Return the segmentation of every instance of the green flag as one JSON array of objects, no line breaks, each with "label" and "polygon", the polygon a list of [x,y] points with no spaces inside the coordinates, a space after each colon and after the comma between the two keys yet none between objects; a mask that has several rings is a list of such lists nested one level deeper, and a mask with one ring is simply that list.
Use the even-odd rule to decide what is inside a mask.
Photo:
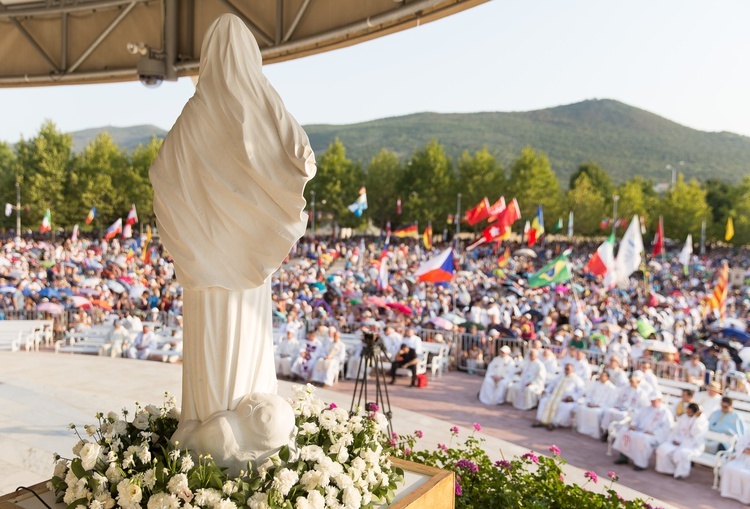
[{"label": "green flag", "polygon": [[560,217],[554,227],[552,231],[552,233],[556,233],[562,230],[563,228],[563,219]]},{"label": "green flag", "polygon": [[555,283],[562,283],[571,280],[571,275],[568,263],[568,259],[569,251],[565,251],[563,254],[547,263],[541,270],[528,278],[529,287],[533,288],[545,286]]}]

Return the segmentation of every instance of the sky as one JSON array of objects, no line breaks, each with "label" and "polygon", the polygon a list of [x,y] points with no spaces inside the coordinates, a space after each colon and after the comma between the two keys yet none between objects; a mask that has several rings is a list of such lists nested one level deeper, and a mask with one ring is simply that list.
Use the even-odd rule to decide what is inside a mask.
[{"label": "sky", "polygon": [[[709,131],[729,131],[750,136],[750,32],[746,26],[750,15],[750,2],[744,0],[495,0],[447,18],[351,47],[288,62],[269,65],[263,69],[296,119],[303,124],[345,124],[426,111],[438,112],[527,111],[598,98],[614,99],[652,112],[689,127]],[[94,127],[152,124],[168,130],[195,89],[188,78],[174,83],[165,82],[158,89],[147,89],[138,82],[111,84],[12,89],[0,89],[0,140],[11,141],[34,136],[45,119],[50,119],[65,132]]]}]

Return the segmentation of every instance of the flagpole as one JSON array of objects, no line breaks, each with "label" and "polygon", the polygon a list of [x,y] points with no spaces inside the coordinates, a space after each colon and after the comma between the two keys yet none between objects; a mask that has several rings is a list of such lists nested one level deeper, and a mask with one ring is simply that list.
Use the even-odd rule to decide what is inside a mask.
[{"label": "flagpole", "polygon": [[21,226],[20,209],[21,205],[20,194],[20,182],[16,181],[16,199],[17,197],[16,204],[16,236],[20,241],[21,235]]},{"label": "flagpole", "polygon": [[455,219],[456,224],[456,228],[455,245],[458,249],[460,232],[461,212],[461,201],[462,193],[459,192],[457,195],[457,207]]},{"label": "flagpole", "polygon": [[613,221],[612,234],[615,235],[615,239],[616,237],[616,233],[617,211],[617,207],[619,199],[619,195],[614,195],[613,200]]},{"label": "flagpole", "polygon": [[699,252],[701,256],[705,255],[705,251],[706,231],[706,222],[707,221],[703,220],[701,226],[701,233],[700,248]]}]

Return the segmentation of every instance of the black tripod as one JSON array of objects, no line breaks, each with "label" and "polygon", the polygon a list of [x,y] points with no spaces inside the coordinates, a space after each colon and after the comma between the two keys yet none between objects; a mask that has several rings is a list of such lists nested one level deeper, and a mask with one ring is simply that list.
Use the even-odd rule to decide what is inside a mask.
[{"label": "black tripod", "polygon": [[[363,340],[363,347],[359,363],[350,410],[350,415],[357,407],[362,408],[363,397],[365,402],[365,410],[371,411],[373,403],[382,411],[388,422],[388,438],[392,437],[393,430],[392,425],[392,413],[387,388],[381,355],[387,356],[382,346],[382,340],[377,340],[374,333],[365,333]],[[375,372],[375,402],[369,401],[368,390],[368,374],[371,367]]]}]

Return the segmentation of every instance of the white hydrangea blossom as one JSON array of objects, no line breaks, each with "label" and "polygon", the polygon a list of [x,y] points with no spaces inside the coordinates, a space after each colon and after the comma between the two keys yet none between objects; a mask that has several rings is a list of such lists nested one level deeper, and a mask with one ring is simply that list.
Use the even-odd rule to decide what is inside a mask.
[{"label": "white hydrangea blossom", "polygon": [[286,468],[282,468],[277,470],[273,480],[273,487],[277,489],[284,498],[299,479],[299,476],[296,472]]}]

